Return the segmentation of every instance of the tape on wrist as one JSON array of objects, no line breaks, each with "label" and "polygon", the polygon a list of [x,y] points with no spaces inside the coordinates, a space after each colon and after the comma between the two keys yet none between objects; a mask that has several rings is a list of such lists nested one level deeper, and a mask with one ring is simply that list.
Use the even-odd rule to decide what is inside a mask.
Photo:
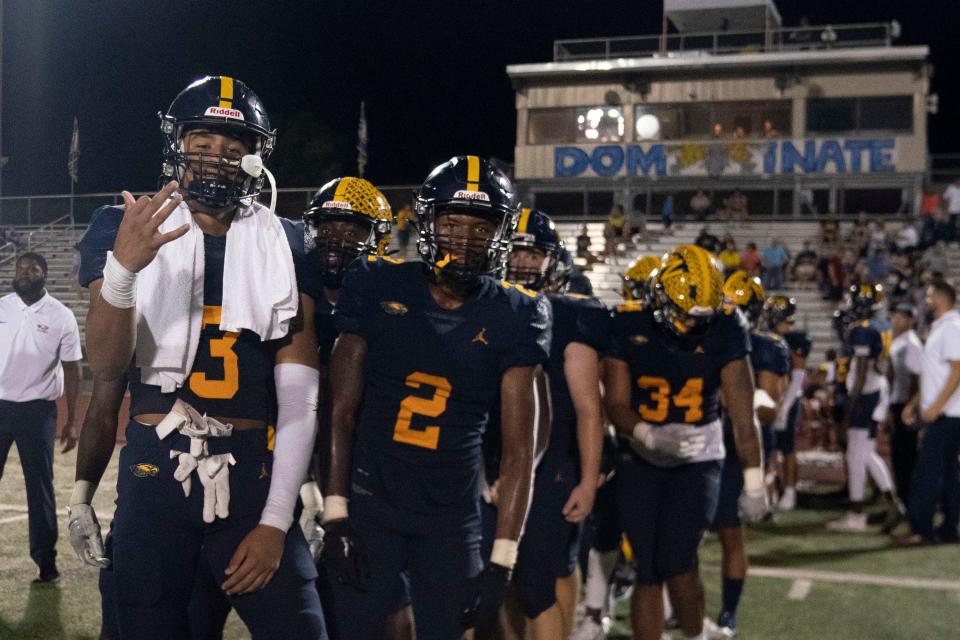
[{"label": "tape on wrist", "polygon": [[762,491],[765,489],[764,478],[764,470],[760,467],[746,468],[743,473],[744,479],[744,489],[748,492],[753,492]]},{"label": "tape on wrist", "polygon": [[498,538],[494,540],[493,547],[491,552],[490,561],[511,570],[515,567],[518,554],[518,541],[516,540]]},{"label": "tape on wrist", "polygon": [[301,485],[299,494],[305,510],[309,509],[315,511],[319,511],[323,505],[323,500],[318,485],[315,481],[310,481]]},{"label": "tape on wrist", "polygon": [[325,523],[335,520],[344,519],[348,517],[348,498],[341,496],[331,495],[324,498],[324,510],[322,520]]},{"label": "tape on wrist", "polygon": [[115,257],[112,251],[108,251],[103,272],[103,280],[100,293],[102,299],[112,306],[123,309],[136,307],[136,286],[137,274],[130,271],[123,267]]},{"label": "tape on wrist", "polygon": [[651,425],[642,421],[635,424],[632,434],[633,438],[641,442],[645,442],[647,437],[650,433],[652,428]]},{"label": "tape on wrist", "polygon": [[777,406],[775,402],[768,392],[763,389],[756,389],[754,395],[754,410],[763,407],[774,409]]},{"label": "tape on wrist", "polygon": [[74,505],[81,504],[90,505],[93,497],[97,488],[96,484],[83,480],[76,480],[69,504]]}]

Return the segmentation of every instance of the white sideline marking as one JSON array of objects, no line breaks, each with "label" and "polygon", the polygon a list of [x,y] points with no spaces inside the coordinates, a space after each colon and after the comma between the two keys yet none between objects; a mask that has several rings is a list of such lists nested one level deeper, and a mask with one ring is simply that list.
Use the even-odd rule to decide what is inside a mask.
[{"label": "white sideline marking", "polygon": [[10,523],[13,522],[22,521],[28,519],[28,514],[22,514],[20,515],[12,516],[0,519],[0,524]]},{"label": "white sideline marking", "polygon": [[846,584],[858,584],[889,587],[896,587],[926,590],[960,591],[960,581],[954,580],[929,579],[827,571],[786,569],[765,567],[750,567],[748,573],[753,576],[822,582],[830,582]]},{"label": "white sideline marking", "polygon": [[794,601],[802,601],[806,599],[812,587],[812,581],[805,579],[796,579],[793,583],[787,595],[787,599]]},{"label": "white sideline marking", "polygon": [[[0,503],[0,512],[5,511],[10,511],[17,512],[24,515],[11,516],[4,518],[0,518],[0,524],[15,522],[27,519],[28,508],[26,505],[8,504]],[[97,517],[99,521],[112,521],[112,514],[106,514],[102,515],[98,514]],[[58,515],[62,517],[68,516],[68,509],[64,507],[58,510]]]}]

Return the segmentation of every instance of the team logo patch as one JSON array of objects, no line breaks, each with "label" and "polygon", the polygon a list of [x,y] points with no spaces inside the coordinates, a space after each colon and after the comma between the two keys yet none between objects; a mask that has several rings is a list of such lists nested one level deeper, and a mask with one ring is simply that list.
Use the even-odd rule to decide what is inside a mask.
[{"label": "team logo patch", "polygon": [[649,340],[647,336],[643,335],[635,335],[630,337],[631,342],[632,342],[636,345],[642,345],[646,344]]},{"label": "team logo patch", "polygon": [[348,210],[352,210],[353,208],[350,202],[344,201],[338,201],[332,200],[330,201],[325,201],[322,206],[322,208],[332,208]]},{"label": "team logo patch", "polygon": [[490,346],[485,336],[485,328],[482,328],[478,333],[472,340],[473,344],[477,342]]},{"label": "team logo patch", "polygon": [[44,324],[39,324],[39,323],[36,325],[38,330],[42,333],[48,333],[49,331],[49,326],[48,326]]},{"label": "team logo patch", "polygon": [[160,469],[155,465],[147,463],[138,463],[130,466],[130,470],[133,475],[139,478],[156,477]]},{"label": "team logo patch", "polygon": [[408,312],[408,308],[402,303],[394,301],[383,301],[380,306],[385,312],[391,315],[403,315]]},{"label": "team logo patch", "polygon": [[453,195],[453,199],[468,200],[473,200],[487,202],[491,201],[487,193],[480,191],[475,191],[459,190]]},{"label": "team logo patch", "polygon": [[207,108],[204,115],[207,116],[212,116],[229,118],[243,121],[244,119],[242,112],[236,109],[227,108],[216,106],[212,106]]}]

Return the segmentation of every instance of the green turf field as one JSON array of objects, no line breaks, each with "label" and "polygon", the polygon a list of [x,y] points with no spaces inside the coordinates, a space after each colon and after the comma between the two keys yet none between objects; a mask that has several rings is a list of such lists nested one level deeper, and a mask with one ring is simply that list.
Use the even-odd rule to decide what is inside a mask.
[{"label": "green turf field", "polygon": [[[739,615],[740,637],[750,640],[772,638],[870,640],[960,638],[960,547],[950,546],[911,550],[891,549],[887,539],[876,534],[852,535],[826,533],[822,523],[840,515],[840,501],[833,497],[818,498],[819,511],[804,509],[777,517],[777,522],[750,530],[748,546],[753,566],[764,575],[748,580]],[[28,555],[26,511],[22,477],[15,448],[10,456],[0,488],[0,638],[74,639],[98,637],[99,605],[96,571],[82,566],[75,557],[66,538],[65,506],[72,487],[75,454],[56,455],[56,486],[61,528],[59,567],[63,577],[56,587],[30,587],[36,569]],[[706,539],[701,555],[709,616],[716,615],[720,596],[719,546],[714,537]],[[115,459],[94,503],[104,525],[111,514],[116,467]],[[248,638],[237,617],[231,617],[225,638]],[[619,619],[611,638],[628,638],[626,619]]]}]

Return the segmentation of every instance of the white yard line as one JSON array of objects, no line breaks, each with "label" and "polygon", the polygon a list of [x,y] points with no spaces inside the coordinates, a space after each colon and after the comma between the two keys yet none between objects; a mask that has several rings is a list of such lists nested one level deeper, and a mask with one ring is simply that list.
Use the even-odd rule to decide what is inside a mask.
[{"label": "white yard line", "polygon": [[[24,515],[11,516],[6,518],[0,518],[0,524],[14,522],[27,519],[28,507],[24,505],[8,504],[0,503],[0,512],[7,511],[13,511]],[[112,514],[96,514],[99,521],[112,521]],[[68,517],[68,509],[64,507],[57,511],[59,517]]]},{"label": "white yard line", "polygon": [[28,514],[22,514],[20,515],[12,516],[4,518],[0,518],[0,524],[22,521],[28,519]]},{"label": "white yard line", "polygon": [[[940,591],[960,591],[960,581],[954,580],[932,579],[868,574],[848,572],[796,569],[790,569],[771,567],[750,567],[748,571],[749,575],[759,577],[783,579],[798,581],[804,580],[814,582],[828,582],[844,584],[856,584],[886,587],[893,587]],[[713,572],[719,572],[719,567],[703,567]]]},{"label": "white yard line", "polygon": [[812,581],[805,579],[798,579],[793,582],[787,596],[788,599],[794,601],[804,601],[809,594],[812,587]]}]

